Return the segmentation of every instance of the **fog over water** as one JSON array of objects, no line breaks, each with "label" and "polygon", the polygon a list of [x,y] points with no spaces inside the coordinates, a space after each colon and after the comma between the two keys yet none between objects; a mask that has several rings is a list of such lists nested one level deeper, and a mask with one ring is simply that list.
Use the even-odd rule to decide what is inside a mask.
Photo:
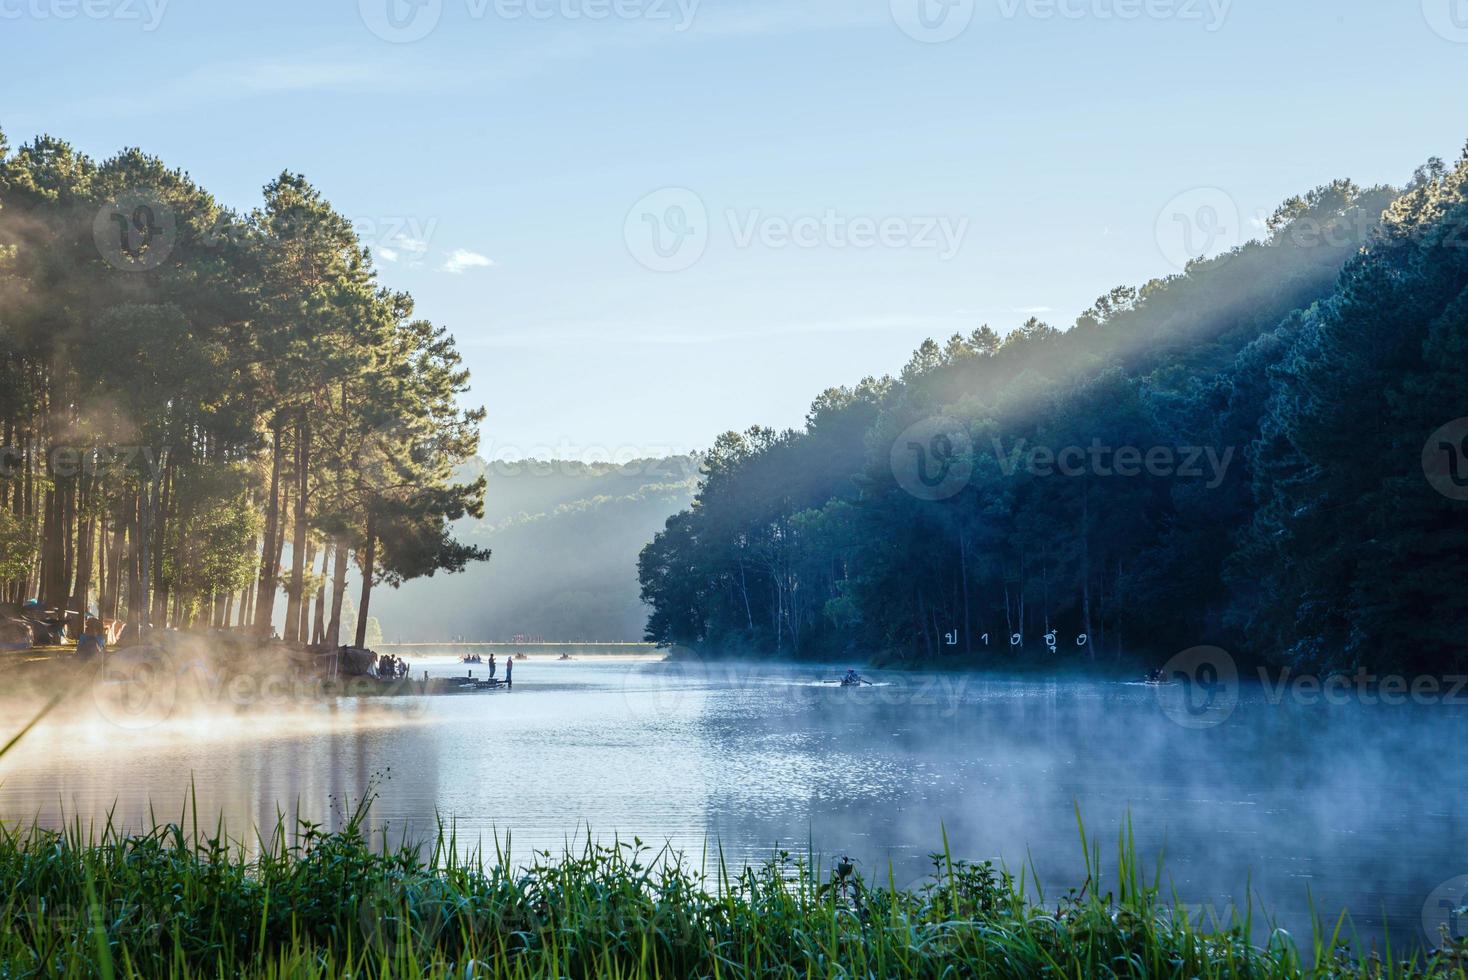
[{"label": "fog over water", "polygon": [[[1468,873],[1468,792],[1454,759],[1468,732],[1468,711],[1459,703],[1384,705],[1281,696],[1247,683],[1233,712],[1211,728],[1177,724],[1167,702],[1175,691],[1112,681],[1011,679],[965,674],[869,674],[879,686],[842,690],[831,668],[677,664],[634,658],[534,659],[516,665],[514,692],[407,699],[343,699],[335,707],[285,701],[240,707],[227,700],[179,705],[157,724],[121,726],[89,695],[43,724],[0,762],[0,819],[99,819],[111,806],[128,825],[179,814],[192,785],[204,816],[224,815],[235,837],[275,820],[277,808],[330,824],[383,773],[373,826],[429,835],[440,815],[468,842],[510,832],[520,859],[586,832],[674,843],[696,862],[717,844],[732,862],[760,861],[778,848],[854,857],[869,875],[910,883],[924,872],[946,829],[955,857],[1003,860],[1012,871],[1037,872],[1049,896],[1081,882],[1084,871],[1075,809],[1100,843],[1104,871],[1114,875],[1116,835],[1128,813],[1149,875],[1165,850],[1164,884],[1192,906],[1224,910],[1251,898],[1304,939],[1311,905],[1324,914],[1349,908],[1360,934],[1422,940],[1424,905],[1442,902],[1440,886]],[[468,668],[441,656],[413,659],[413,676],[461,674]]]}]

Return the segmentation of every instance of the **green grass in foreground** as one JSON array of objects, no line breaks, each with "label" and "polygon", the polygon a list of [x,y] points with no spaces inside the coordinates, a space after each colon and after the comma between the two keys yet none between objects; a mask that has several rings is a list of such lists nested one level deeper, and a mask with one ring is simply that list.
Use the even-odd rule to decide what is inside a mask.
[{"label": "green grass in foreground", "polygon": [[1248,919],[1206,928],[1161,899],[1158,883],[1141,881],[1128,835],[1119,842],[1115,889],[1103,894],[1095,876],[1100,851],[1087,849],[1087,887],[1050,903],[992,865],[969,865],[939,854],[931,881],[910,892],[862,880],[848,864],[824,875],[785,854],[756,869],[695,874],[668,851],[652,854],[639,844],[587,845],[554,859],[541,853],[531,868],[515,872],[506,847],[497,846],[493,861],[464,860],[451,831],[427,846],[374,847],[365,837],[365,806],[336,834],[305,823],[292,835],[282,820],[249,851],[224,835],[175,824],[128,836],[109,823],[96,832],[0,829],[0,976],[122,977],[201,976],[302,977],[1046,977],[1463,977],[1468,950],[1451,948],[1405,962],[1341,952],[1338,934],[1317,937],[1303,950],[1279,932],[1263,948],[1248,943]]}]

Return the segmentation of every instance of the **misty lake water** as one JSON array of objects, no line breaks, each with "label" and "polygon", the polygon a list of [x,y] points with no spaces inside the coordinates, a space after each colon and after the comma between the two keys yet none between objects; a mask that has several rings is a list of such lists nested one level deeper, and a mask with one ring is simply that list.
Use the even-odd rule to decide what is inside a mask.
[{"label": "misty lake water", "polygon": [[[729,862],[758,862],[778,849],[855,858],[865,873],[909,884],[926,872],[945,828],[955,856],[1037,871],[1050,896],[1080,883],[1084,875],[1075,809],[1101,843],[1104,871],[1114,874],[1117,833],[1128,814],[1149,872],[1165,851],[1164,885],[1192,906],[1222,910],[1252,899],[1303,940],[1309,933],[1309,911],[1350,909],[1359,934],[1422,940],[1424,907],[1461,905],[1468,867],[1468,792],[1456,759],[1468,733],[1468,712],[1459,706],[1273,703],[1267,688],[1246,686],[1233,714],[1215,727],[1189,728],[1172,720],[1153,687],[1115,682],[997,678],[989,675],[871,673],[882,686],[854,689],[831,686],[831,668],[677,664],[627,658],[533,659],[517,664],[514,692],[401,700],[345,700],[335,707],[239,710],[215,704],[135,731],[88,713],[49,721],[0,763],[0,817],[10,820],[96,819],[110,809],[135,828],[149,813],[174,820],[192,788],[205,815],[223,814],[234,836],[275,820],[277,808],[331,825],[340,823],[343,800],[359,799],[382,773],[372,826],[429,835],[438,816],[455,821],[461,841],[511,833],[517,858],[592,833],[682,848],[694,863],[717,845]],[[413,675],[462,675],[467,668],[446,657],[412,658]]]}]

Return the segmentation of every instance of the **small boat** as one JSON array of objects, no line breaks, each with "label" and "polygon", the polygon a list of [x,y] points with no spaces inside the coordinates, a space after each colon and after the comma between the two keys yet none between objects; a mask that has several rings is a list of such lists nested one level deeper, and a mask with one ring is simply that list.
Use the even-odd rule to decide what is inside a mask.
[{"label": "small boat", "polygon": [[570,661],[576,659],[569,654],[562,654],[558,659],[558,661]]},{"label": "small boat", "polygon": [[870,686],[874,683],[866,679],[853,669],[848,671],[846,675],[839,681],[841,687],[851,687]]}]

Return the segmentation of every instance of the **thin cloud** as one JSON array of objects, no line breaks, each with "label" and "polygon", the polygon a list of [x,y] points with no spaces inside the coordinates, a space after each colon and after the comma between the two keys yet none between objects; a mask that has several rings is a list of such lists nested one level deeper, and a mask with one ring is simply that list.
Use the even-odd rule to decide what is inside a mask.
[{"label": "thin cloud", "polygon": [[201,82],[212,88],[260,94],[289,94],[320,91],[354,91],[381,84],[381,78],[371,65],[356,62],[306,63],[298,61],[270,60],[261,62],[228,64],[204,69],[193,76],[191,83]]},{"label": "thin cloud", "polygon": [[[550,35],[527,42],[523,37],[475,69],[445,66],[415,52],[392,51],[393,61],[383,52],[391,46],[375,45],[376,53],[364,58],[358,48],[343,45],[281,57],[206,63],[181,74],[174,72],[124,94],[88,99],[87,107],[109,116],[177,112],[181,107],[255,98],[276,98],[314,93],[365,95],[461,91],[467,83],[480,87],[553,73],[559,66],[601,57],[618,57],[636,49],[861,29],[889,29],[892,23],[885,7],[848,4],[845,0],[815,0],[801,7],[771,0],[741,8],[669,5],[669,18],[590,24],[572,22]],[[489,14],[450,26],[446,17],[436,34],[458,28],[492,38],[503,24]],[[692,19],[685,25],[681,10],[686,8]]]},{"label": "thin cloud", "polygon": [[314,56],[206,63],[184,73],[153,80],[138,91],[104,96],[89,103],[91,108],[110,115],[134,115],[177,111],[183,107],[255,98],[279,98],[319,93],[342,93],[362,95],[413,90],[445,84],[446,78],[417,69],[409,73],[369,60],[317,52]]},{"label": "thin cloud", "polygon": [[475,268],[488,268],[494,266],[495,262],[488,257],[472,251],[461,249],[456,249],[451,254],[440,270],[448,273],[458,275]]}]

